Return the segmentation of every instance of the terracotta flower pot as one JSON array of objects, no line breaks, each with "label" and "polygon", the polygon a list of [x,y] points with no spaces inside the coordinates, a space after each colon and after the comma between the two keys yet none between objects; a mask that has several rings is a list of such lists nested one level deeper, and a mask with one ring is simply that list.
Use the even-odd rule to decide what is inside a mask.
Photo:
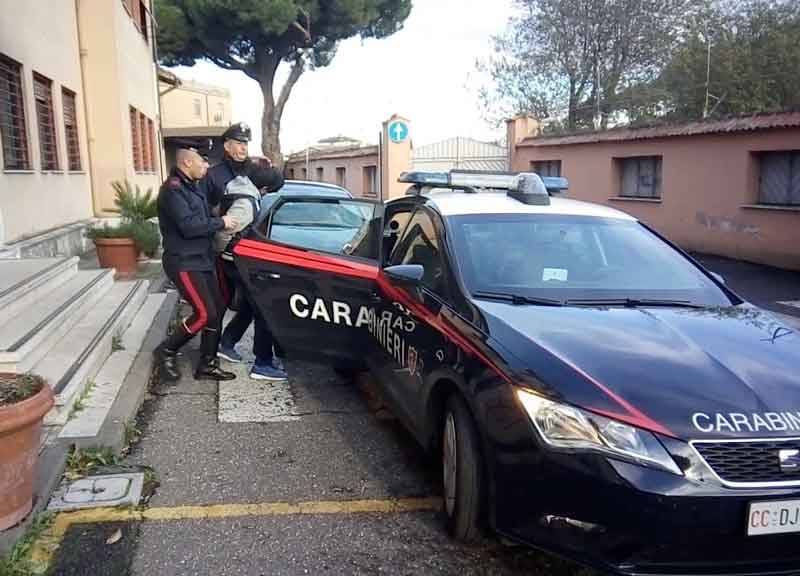
[{"label": "terracotta flower pot", "polygon": [[[40,391],[30,398],[8,405],[0,406],[0,479],[0,532],[18,523],[30,512],[33,500],[40,440],[42,419],[54,403],[53,394],[49,385],[43,382]],[[9,376],[9,374],[0,374],[0,376]]]},{"label": "terracotta flower pot", "polygon": [[97,251],[98,259],[101,267],[106,268],[115,268],[119,277],[130,278],[136,276],[139,251],[133,239],[131,238],[95,238],[94,241]]}]

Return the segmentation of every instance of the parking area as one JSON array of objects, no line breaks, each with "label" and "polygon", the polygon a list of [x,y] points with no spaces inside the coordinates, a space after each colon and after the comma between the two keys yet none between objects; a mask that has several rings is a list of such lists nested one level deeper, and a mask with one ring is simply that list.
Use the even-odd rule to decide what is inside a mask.
[{"label": "parking area", "polygon": [[[54,529],[54,545],[49,547],[54,575],[271,574],[426,574],[590,576],[596,572],[540,552],[506,545],[490,535],[472,546],[455,543],[445,533],[439,508],[440,487],[438,462],[426,456],[399,424],[370,394],[370,388],[340,376],[325,366],[289,362],[290,381],[285,384],[256,383],[247,378],[245,364],[234,366],[240,378],[228,383],[194,382],[189,365],[197,350],[188,350],[181,363],[186,376],[176,386],[156,386],[146,402],[138,424],[141,435],[124,464],[151,467],[159,484],[145,509],[129,511],[80,512],[58,516]],[[800,316],[800,309],[780,303],[800,300],[800,274],[701,256],[703,263],[724,276],[731,287],[749,300],[783,314]],[[248,334],[241,346],[248,360],[252,334]]]},{"label": "parking area", "polygon": [[[373,404],[356,383],[342,378],[326,367],[293,363],[286,366],[292,380],[283,386],[248,381],[240,364],[239,399],[217,390],[217,383],[200,383],[186,377],[175,386],[159,386],[146,404],[141,419],[141,437],[125,464],[152,466],[159,483],[145,513],[80,512],[60,517],[63,540],[54,557],[54,575],[272,574],[457,574],[506,575],[525,574],[586,575],[592,573],[566,561],[524,549],[505,546],[492,537],[470,546],[459,545],[446,537],[440,516],[438,465],[427,458],[396,420]],[[119,528],[122,537],[111,545],[106,542]]]}]

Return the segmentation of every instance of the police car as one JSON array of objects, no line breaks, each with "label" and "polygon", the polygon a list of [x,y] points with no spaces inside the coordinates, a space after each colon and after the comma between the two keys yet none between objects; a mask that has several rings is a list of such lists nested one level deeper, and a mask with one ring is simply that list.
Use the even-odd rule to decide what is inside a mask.
[{"label": "police car", "polygon": [[[369,366],[394,411],[424,447],[442,455],[443,505],[450,533],[459,538],[472,539],[484,522],[502,536],[623,574],[800,574],[800,338],[788,325],[739,298],[717,277],[643,223],[621,211],[565,198],[566,180],[535,175],[452,172],[403,174],[410,193],[384,204],[353,198],[280,197],[260,224],[235,249],[237,263],[283,348],[294,357]],[[325,206],[326,223],[341,245],[334,249],[288,243],[272,239],[272,230],[288,225],[316,225],[292,219],[299,205]],[[343,238],[335,222],[347,222],[349,237]]]}]

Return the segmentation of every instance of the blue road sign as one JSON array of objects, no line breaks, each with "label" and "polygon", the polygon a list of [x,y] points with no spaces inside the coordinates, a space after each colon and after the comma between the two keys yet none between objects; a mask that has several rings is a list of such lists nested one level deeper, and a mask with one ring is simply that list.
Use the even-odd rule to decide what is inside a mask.
[{"label": "blue road sign", "polygon": [[408,125],[403,121],[398,120],[393,122],[389,126],[388,131],[390,139],[393,143],[401,143],[405,141],[408,137],[409,131]]}]

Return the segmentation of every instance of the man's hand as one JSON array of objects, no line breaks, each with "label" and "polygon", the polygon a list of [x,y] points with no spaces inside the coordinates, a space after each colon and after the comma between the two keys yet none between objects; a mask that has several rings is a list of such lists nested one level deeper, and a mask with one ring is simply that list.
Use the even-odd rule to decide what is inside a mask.
[{"label": "man's hand", "polygon": [[238,225],[238,221],[232,217],[227,215],[223,215],[222,219],[224,223],[224,230],[229,231],[234,230]]}]

